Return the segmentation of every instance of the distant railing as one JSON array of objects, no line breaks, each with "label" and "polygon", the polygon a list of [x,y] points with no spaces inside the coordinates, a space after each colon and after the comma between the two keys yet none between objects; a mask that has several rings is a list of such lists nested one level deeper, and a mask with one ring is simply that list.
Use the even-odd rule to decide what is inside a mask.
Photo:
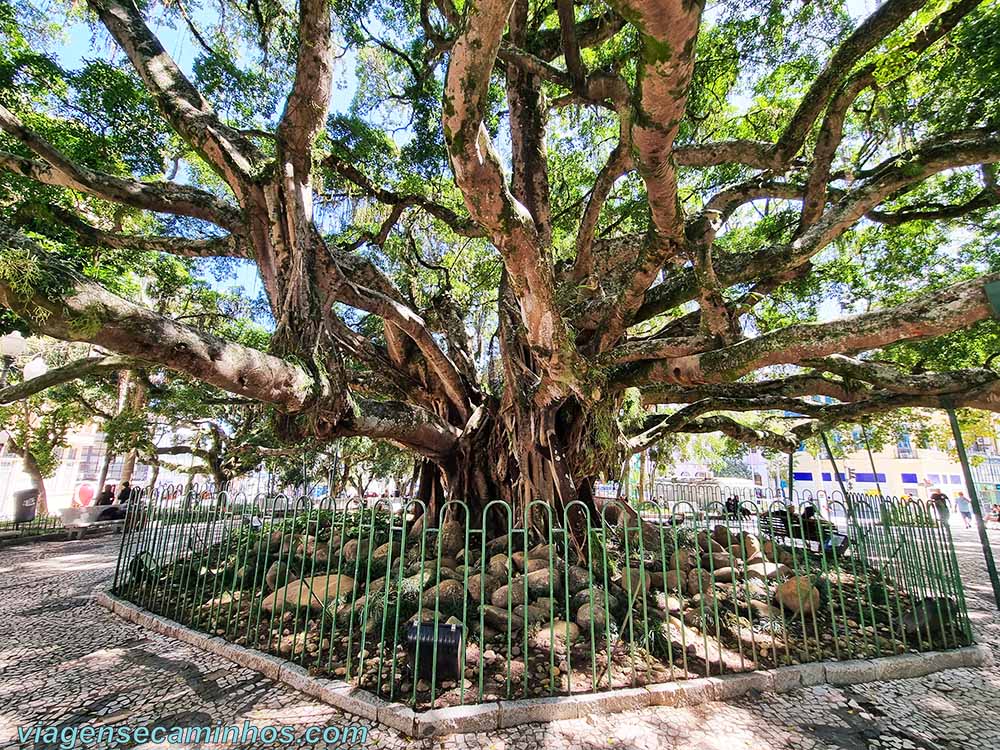
[{"label": "distant railing", "polygon": [[48,515],[36,515],[32,520],[25,522],[20,522],[9,517],[0,517],[0,545],[4,540],[49,534],[57,531],[62,528],[62,524],[58,516]]},{"label": "distant railing", "polygon": [[498,501],[473,514],[463,503],[451,501],[440,510],[441,524],[429,522],[419,501],[378,500],[371,506],[321,507],[309,498],[216,495],[196,510],[180,508],[170,493],[152,493],[129,506],[114,583],[115,594],[171,619],[246,646],[283,656],[318,673],[349,681],[387,699],[407,702],[418,709],[512,698],[583,693],[804,662],[858,658],[957,647],[971,642],[972,634],[949,529],[922,503],[867,497],[825,498],[825,506],[764,496],[732,501],[723,488],[721,502],[696,498],[648,504],[638,512],[612,501],[595,518],[574,502],[561,515],[537,501],[518,513]]}]

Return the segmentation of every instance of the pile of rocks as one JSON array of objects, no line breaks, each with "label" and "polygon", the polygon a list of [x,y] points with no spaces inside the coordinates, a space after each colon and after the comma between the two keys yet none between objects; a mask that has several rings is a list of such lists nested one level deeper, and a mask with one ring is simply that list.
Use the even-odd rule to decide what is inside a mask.
[{"label": "pile of rocks", "polygon": [[[214,597],[195,610],[202,626],[249,646],[270,650],[341,677],[347,675],[396,699],[412,690],[425,699],[403,646],[407,624],[414,621],[462,624],[466,639],[465,674],[450,687],[436,686],[435,704],[447,705],[472,685],[503,698],[516,685],[515,695],[541,695],[598,679],[602,686],[630,685],[708,674],[739,671],[830,656],[839,645],[826,621],[830,580],[806,563],[805,552],[722,526],[692,534],[644,526],[641,541],[621,533],[609,536],[608,548],[592,555],[601,565],[583,566],[578,555],[556,544],[523,545],[524,534],[502,535],[485,543],[469,540],[463,524],[445,523],[438,533],[402,541],[387,534],[340,539],[333,531],[267,535],[247,550],[232,572],[233,590]],[[236,612],[236,627],[217,628],[219,611]],[[887,632],[881,624],[870,626],[874,638]]]}]

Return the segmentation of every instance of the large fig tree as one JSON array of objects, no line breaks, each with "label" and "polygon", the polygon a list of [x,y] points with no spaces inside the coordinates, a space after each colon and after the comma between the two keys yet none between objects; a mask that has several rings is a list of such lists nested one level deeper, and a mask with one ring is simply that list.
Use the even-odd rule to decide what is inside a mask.
[{"label": "large fig tree", "polygon": [[[714,432],[786,452],[827,426],[900,407],[998,407],[1000,382],[986,361],[1000,337],[988,291],[1000,278],[994,242],[1000,198],[995,165],[1000,158],[1000,13],[993,2],[886,0],[865,17],[843,0],[727,2],[708,9],[700,0],[390,0],[204,1],[200,6],[87,0],[84,22],[69,27],[73,45],[91,50],[72,65],[31,3],[3,5],[1,120],[4,219],[0,251],[0,303],[34,332],[95,345],[144,366],[167,368],[273,410],[275,434],[292,443],[359,436],[392,441],[422,456],[421,490],[428,499],[461,498],[476,507],[499,497],[516,507],[540,497],[556,509],[592,507],[593,481],[620,468],[623,457],[675,432]],[[109,259],[149,264],[149,254],[232,259],[257,266],[274,331],[264,349],[227,339],[195,321],[150,307],[108,270]]]}]

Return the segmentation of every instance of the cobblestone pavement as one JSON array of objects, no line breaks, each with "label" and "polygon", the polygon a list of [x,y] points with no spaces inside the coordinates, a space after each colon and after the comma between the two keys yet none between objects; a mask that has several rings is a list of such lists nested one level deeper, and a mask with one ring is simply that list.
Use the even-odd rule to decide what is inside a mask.
[{"label": "cobblestone pavement", "polygon": [[[0,749],[18,747],[17,727],[103,725],[139,727],[229,724],[288,725],[300,730],[311,725],[365,723],[225,660],[127,623],[90,601],[93,590],[107,584],[114,571],[117,537],[70,542],[49,542],[0,550]],[[656,708],[493,732],[417,741],[371,725],[367,744],[382,748],[478,748],[498,750],[545,748],[583,748],[711,750],[753,748],[953,750],[1000,747],[1000,666],[984,670],[955,670],[923,678],[836,688],[828,686],[688,708]],[[978,641],[990,645],[1000,665],[1000,620],[992,596],[977,538],[972,533],[954,530]],[[996,556],[1000,557],[1000,531],[990,531]]]}]

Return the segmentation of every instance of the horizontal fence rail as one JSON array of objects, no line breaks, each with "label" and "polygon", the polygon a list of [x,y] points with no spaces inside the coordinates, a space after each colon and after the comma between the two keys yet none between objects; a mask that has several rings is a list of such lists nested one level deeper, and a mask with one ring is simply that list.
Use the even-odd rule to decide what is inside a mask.
[{"label": "horizontal fence rail", "polygon": [[969,645],[972,634],[949,527],[923,502],[862,495],[796,502],[724,492],[719,499],[663,499],[637,509],[611,501],[594,517],[576,502],[560,514],[538,501],[518,513],[496,501],[474,515],[462,502],[446,502],[433,527],[418,500],[382,499],[367,504],[221,493],[196,499],[158,491],[135,498],[129,505],[114,584],[117,595],[171,619],[246,646],[279,655],[318,673],[352,682],[383,697],[424,708],[506,699],[579,693],[817,661],[862,658]]},{"label": "horizontal fence rail", "polygon": [[52,515],[36,515],[30,521],[21,522],[13,518],[0,518],[0,544],[6,539],[10,539],[44,535],[59,531],[62,527],[60,517]]}]

